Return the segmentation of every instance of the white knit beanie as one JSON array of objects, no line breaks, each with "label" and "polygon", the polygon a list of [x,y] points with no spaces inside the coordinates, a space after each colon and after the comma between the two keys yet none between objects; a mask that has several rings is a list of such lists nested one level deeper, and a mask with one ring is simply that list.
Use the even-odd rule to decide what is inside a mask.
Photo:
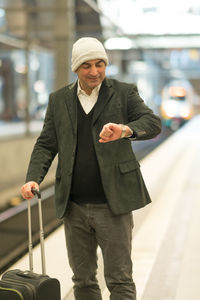
[{"label": "white knit beanie", "polygon": [[81,64],[89,60],[98,59],[102,59],[105,63],[107,66],[108,62],[108,57],[105,50],[103,45],[100,41],[95,38],[89,37],[84,37],[79,39],[73,44],[72,51],[72,60],[71,58],[72,66],[72,71],[75,72]]}]

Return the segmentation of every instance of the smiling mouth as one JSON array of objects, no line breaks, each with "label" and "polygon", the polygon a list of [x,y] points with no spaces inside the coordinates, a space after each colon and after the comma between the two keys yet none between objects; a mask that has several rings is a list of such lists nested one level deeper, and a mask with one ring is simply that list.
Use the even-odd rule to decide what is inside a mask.
[{"label": "smiling mouth", "polygon": [[90,79],[90,81],[91,83],[95,83],[99,81],[97,77],[96,79]]}]

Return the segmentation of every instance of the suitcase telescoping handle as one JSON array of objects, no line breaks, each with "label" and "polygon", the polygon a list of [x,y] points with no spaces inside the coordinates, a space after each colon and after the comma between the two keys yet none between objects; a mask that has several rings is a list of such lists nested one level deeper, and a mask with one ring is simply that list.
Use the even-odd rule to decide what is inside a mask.
[{"label": "suitcase telescoping handle", "polygon": [[[44,240],[44,232],[43,228],[42,211],[41,198],[41,194],[39,190],[33,189],[32,188],[32,193],[37,196],[38,200],[38,208],[39,218],[40,236],[40,240],[41,254],[42,270],[42,274],[45,275],[46,275],[46,266],[45,259]],[[29,199],[28,202],[28,227],[29,245],[29,266],[31,273],[33,270],[33,255],[32,236],[31,215],[31,204]]]}]

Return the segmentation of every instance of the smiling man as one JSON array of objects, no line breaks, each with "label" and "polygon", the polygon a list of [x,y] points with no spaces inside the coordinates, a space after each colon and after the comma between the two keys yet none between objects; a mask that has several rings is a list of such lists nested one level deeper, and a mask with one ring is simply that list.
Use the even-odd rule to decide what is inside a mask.
[{"label": "smiling man", "polygon": [[105,77],[106,63],[102,60],[96,59],[98,60],[90,60],[84,63],[78,68],[76,72],[78,76],[80,85],[83,90],[89,95],[91,94],[94,88],[101,84]]},{"label": "smiling man", "polygon": [[56,173],[55,194],[55,204],[57,217],[63,219],[68,254],[70,265],[73,271],[74,293],[76,300],[102,300],[101,292],[96,278],[97,264],[97,247],[100,246],[103,255],[105,280],[112,300],[136,300],[136,289],[132,277],[131,244],[132,230],[133,226],[132,211],[143,207],[151,202],[150,198],[140,171],[140,167],[132,150],[131,140],[143,140],[155,137],[161,130],[160,120],[145,104],[138,94],[137,87],[133,84],[129,84],[106,78],[105,74],[108,58],[105,50],[101,42],[94,38],[86,37],[80,39],[74,43],[72,51],[72,71],[77,73],[78,80],[74,83],[69,85],[51,94],[42,132],[38,138],[32,153],[25,184],[21,188],[22,196],[26,199],[34,198],[30,188],[39,189],[39,185],[44,178],[56,154],[58,154],[58,165]]}]

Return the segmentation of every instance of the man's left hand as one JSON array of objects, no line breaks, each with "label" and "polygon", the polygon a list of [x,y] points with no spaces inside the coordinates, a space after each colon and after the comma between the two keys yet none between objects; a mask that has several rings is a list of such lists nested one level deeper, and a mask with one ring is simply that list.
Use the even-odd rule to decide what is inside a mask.
[{"label": "man's left hand", "polygon": [[[102,131],[101,131],[99,136],[100,136],[99,142],[101,143],[105,143],[116,140],[121,138],[122,130],[122,125],[120,124],[110,123],[108,123],[104,125]],[[132,134],[130,129],[127,125],[126,127],[126,136],[130,136]]]}]

